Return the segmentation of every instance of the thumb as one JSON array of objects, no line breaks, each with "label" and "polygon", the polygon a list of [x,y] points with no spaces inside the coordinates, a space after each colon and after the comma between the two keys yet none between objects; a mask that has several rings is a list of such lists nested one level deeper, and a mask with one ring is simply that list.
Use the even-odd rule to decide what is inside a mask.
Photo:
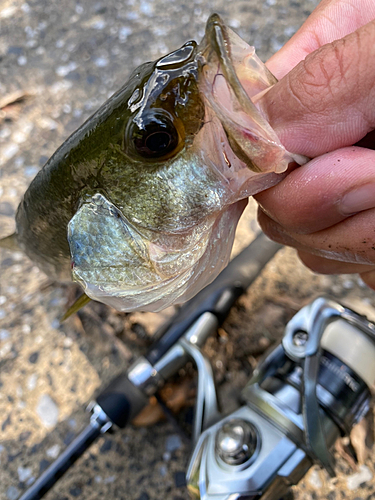
[{"label": "thumb", "polygon": [[269,120],[285,147],[290,151],[312,157],[343,147],[354,144],[375,128],[375,67],[372,63],[375,57],[375,20],[343,38],[326,45],[309,55],[268,91],[259,101],[258,105]]},{"label": "thumb", "polygon": [[374,0],[347,0],[344,2],[341,0],[322,0],[302,26],[282,48],[267,61],[267,66],[276,77],[280,79],[309,54],[328,43],[341,38],[345,36],[371,21],[375,18],[375,4]]}]

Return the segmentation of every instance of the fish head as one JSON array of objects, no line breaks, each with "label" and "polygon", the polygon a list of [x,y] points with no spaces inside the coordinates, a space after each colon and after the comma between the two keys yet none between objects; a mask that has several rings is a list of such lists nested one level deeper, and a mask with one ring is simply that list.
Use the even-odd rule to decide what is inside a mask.
[{"label": "fish head", "polygon": [[[91,125],[77,145],[78,154],[86,151],[85,160],[76,169],[81,180],[85,171],[89,172],[81,190],[78,209],[68,224],[68,239],[71,256],[73,279],[81,284],[88,296],[124,311],[156,311],[191,298],[204,286],[214,279],[228,262],[237,223],[249,196],[278,182],[294,156],[287,152],[266,120],[253,102],[253,97],[266,90],[277,81],[246,43],[224,24],[217,14],[208,20],[205,36],[201,43],[188,42],[179,49],[153,63],[149,63],[136,70],[128,84],[107,102],[94,116]],[[90,140],[90,148],[84,145]]]}]

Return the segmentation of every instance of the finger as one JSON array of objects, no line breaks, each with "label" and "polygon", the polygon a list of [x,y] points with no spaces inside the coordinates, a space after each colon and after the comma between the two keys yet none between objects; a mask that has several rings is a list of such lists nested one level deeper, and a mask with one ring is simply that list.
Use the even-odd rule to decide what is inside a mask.
[{"label": "finger", "polygon": [[375,2],[372,0],[348,0],[344,2],[341,0],[323,0],[292,38],[288,41],[282,49],[269,59],[267,65],[277,78],[282,78],[303,59],[309,54],[324,45],[338,39],[342,38],[368,23],[375,18]]},{"label": "finger", "polygon": [[305,234],[317,232],[339,223],[352,214],[375,207],[375,151],[353,147],[338,150],[316,158],[301,168],[293,170],[284,180],[274,187],[264,191],[255,196],[263,211],[272,219],[284,227],[287,232]]},{"label": "finger", "polygon": [[375,270],[363,273],[360,274],[361,279],[366,283],[366,285],[375,290]]},{"label": "finger", "polygon": [[295,247],[299,250],[306,251],[325,258],[349,263],[370,265],[375,264],[375,232],[374,228],[375,214],[375,208],[348,218],[341,222],[329,228],[312,234],[304,235],[293,233],[289,233],[279,224],[268,217],[261,209],[258,214],[258,220],[261,227],[267,236],[280,243]]},{"label": "finger", "polygon": [[359,273],[359,274],[368,272],[375,271],[375,266],[373,265],[356,264],[333,260],[318,256],[305,251],[299,250],[298,255],[300,259],[304,265],[314,272],[321,274],[350,274]]},{"label": "finger", "polygon": [[259,222],[262,229],[270,238],[279,243],[297,249],[298,256],[303,263],[305,265],[314,272],[321,274],[345,274],[362,273],[374,270],[375,264],[370,264],[352,263],[321,256],[319,249],[311,248],[301,243],[281,230],[264,214],[259,213]]},{"label": "finger", "polygon": [[324,46],[310,55],[260,98],[258,103],[278,135],[281,141],[289,151],[314,157],[336,149],[354,144],[375,128],[375,66],[369,62],[375,59],[375,22],[374,20],[346,37]]}]

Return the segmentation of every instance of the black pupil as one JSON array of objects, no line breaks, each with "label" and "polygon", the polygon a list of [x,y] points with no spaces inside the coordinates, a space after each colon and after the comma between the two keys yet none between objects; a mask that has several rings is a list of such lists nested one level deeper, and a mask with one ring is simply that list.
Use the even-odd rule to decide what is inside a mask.
[{"label": "black pupil", "polygon": [[156,154],[160,153],[164,154],[165,150],[169,148],[168,147],[171,141],[171,137],[169,133],[162,131],[158,131],[160,132],[155,132],[149,135],[146,139],[145,144],[149,151]]},{"label": "black pupil", "polygon": [[145,158],[159,158],[167,155],[175,150],[178,145],[179,139],[178,133],[172,122],[167,117],[154,116],[150,122],[144,125],[142,129],[133,130],[133,142],[136,152],[141,156]]}]

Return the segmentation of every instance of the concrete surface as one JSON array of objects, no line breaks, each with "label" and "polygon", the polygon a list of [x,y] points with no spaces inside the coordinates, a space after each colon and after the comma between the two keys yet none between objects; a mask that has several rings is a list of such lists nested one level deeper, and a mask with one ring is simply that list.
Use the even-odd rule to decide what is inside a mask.
[{"label": "concrete surface", "polygon": [[[0,237],[13,231],[15,210],[29,182],[62,141],[86,119],[104,100],[123,84],[130,72],[139,64],[175,49],[190,38],[201,39],[208,14],[217,11],[245,39],[256,46],[263,61],[283,45],[317,4],[317,0],[254,0],[173,2],[168,0],[142,1],[80,1],[63,0],[59,2],[3,0],[0,6],[0,115]],[[99,388],[146,350],[157,325],[169,314],[121,314],[99,304],[90,305],[79,315],[62,325],[58,321],[75,292],[68,287],[52,283],[26,258],[17,252],[0,251],[0,500],[15,500],[65,447],[85,424],[87,418],[84,409]],[[268,266],[262,276],[233,310],[217,336],[208,342],[206,350],[213,362],[222,402],[227,409],[233,408],[240,388],[244,386],[261,353],[281,336],[286,322],[303,305],[321,293],[328,294],[375,318],[375,295],[353,276],[327,277],[313,275],[298,262],[292,250],[284,249]],[[150,427],[130,427],[124,431],[102,437],[77,463],[47,496],[47,500],[100,499],[153,500],[159,498],[180,500],[189,498],[184,483],[184,473],[190,452],[189,442],[172,423],[161,421]],[[345,459],[344,445],[338,451],[338,478],[329,481],[326,473],[314,468],[293,493],[297,499],[375,499],[374,453],[367,453],[363,437],[358,440],[363,463],[356,471]],[[237,251],[250,241],[256,229],[255,206],[252,202],[239,228],[236,246]],[[180,406],[189,405],[195,388],[190,368],[181,373],[183,382],[169,387],[172,395],[180,392]],[[182,410],[188,417],[190,408]]]}]

